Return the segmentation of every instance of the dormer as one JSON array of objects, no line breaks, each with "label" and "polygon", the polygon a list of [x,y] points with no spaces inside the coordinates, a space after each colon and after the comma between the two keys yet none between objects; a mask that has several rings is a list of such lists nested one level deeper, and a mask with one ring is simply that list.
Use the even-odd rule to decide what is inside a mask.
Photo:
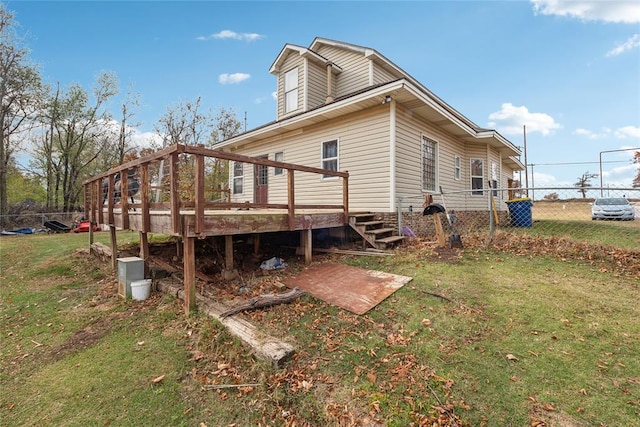
[{"label": "dormer", "polygon": [[331,102],[339,98],[378,84],[386,83],[408,76],[403,71],[375,50],[357,45],[316,37],[309,48],[288,44],[284,47],[269,70],[277,77],[277,120],[296,114],[302,113]]},{"label": "dormer", "polygon": [[309,49],[287,43],[271,67],[269,71],[277,77],[277,120],[288,116],[301,113],[333,101],[336,96],[336,76],[342,72],[341,68],[334,63]]}]

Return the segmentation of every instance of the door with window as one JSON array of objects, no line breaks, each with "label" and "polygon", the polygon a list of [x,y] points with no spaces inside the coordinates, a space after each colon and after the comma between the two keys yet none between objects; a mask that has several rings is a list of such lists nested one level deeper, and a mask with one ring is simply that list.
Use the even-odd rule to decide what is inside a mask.
[{"label": "door with window", "polygon": [[[254,202],[259,204],[264,203],[264,204],[268,203],[268,166],[256,164],[254,167],[254,175],[255,179],[254,188]],[[262,156],[257,157],[266,159],[269,157],[266,155]]]}]

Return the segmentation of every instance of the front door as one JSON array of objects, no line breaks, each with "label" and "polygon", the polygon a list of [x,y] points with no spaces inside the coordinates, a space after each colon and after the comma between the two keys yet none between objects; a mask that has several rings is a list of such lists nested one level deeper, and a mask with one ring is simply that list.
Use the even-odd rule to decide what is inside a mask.
[{"label": "front door", "polygon": [[[255,179],[254,190],[254,203],[260,204],[264,204],[268,203],[268,167],[263,165],[256,164],[254,167],[254,175]],[[265,156],[259,156],[259,158],[269,158],[266,154]]]}]

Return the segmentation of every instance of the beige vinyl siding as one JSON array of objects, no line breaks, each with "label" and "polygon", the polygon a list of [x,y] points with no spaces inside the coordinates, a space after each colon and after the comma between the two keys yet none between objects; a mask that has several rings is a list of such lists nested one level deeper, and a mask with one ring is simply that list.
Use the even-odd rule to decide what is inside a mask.
[{"label": "beige vinyl siding", "polygon": [[382,83],[385,83],[397,80],[398,78],[388,71],[382,68],[380,65],[373,63],[373,83],[374,85]]},{"label": "beige vinyl siding", "polygon": [[[389,212],[389,125],[388,109],[377,107],[366,111],[348,115],[338,120],[306,128],[302,134],[262,144],[256,144],[248,150],[239,150],[238,153],[255,156],[267,153],[272,160],[276,151],[284,151],[286,162],[321,168],[321,142],[338,139],[339,171],[349,171],[349,198],[351,211],[366,211]],[[295,172],[296,204],[340,204],[342,200],[342,180],[334,178],[323,179],[317,174]],[[274,176],[272,167],[269,171],[269,203],[287,203],[287,180],[286,173],[282,176]],[[234,201],[253,201],[253,169],[245,169],[245,194],[241,197],[234,198]]]},{"label": "beige vinyl siding", "polygon": [[318,64],[311,61],[307,61],[308,67],[307,74],[308,82],[307,80],[308,100],[307,109],[312,109],[321,105],[325,104],[327,93],[326,70]]},{"label": "beige vinyl siding", "polygon": [[[299,113],[303,111],[304,93],[305,84],[304,83],[304,60],[297,54],[289,54],[285,61],[282,63],[278,77],[278,106],[277,110],[278,114],[278,120],[285,116]],[[298,66],[298,108],[295,110],[285,114],[285,100],[284,81],[286,72]]]},{"label": "beige vinyl siding", "polygon": [[[464,144],[454,139],[431,124],[425,121],[417,119],[399,105],[398,106],[396,136],[396,180],[397,196],[403,198],[403,206],[416,205],[420,206],[424,200],[425,194],[422,190],[422,136],[437,142],[437,179],[436,186],[442,186],[445,192],[463,190],[465,186],[464,175]],[[454,157],[457,153],[462,159],[462,179],[458,181],[454,180]]]},{"label": "beige vinyl siding", "polygon": [[346,50],[328,46],[323,46],[317,53],[328,59],[340,67],[343,71],[336,77],[336,97],[344,96],[369,86],[369,61],[361,54]]}]

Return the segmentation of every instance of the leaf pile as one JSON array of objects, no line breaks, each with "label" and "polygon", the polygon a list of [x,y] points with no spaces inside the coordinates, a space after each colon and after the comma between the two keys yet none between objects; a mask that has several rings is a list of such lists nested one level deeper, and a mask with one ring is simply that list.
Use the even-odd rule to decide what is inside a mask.
[{"label": "leaf pile", "polygon": [[[500,233],[495,236],[491,243],[492,248],[519,256],[526,257],[549,256],[561,261],[580,261],[597,268],[602,272],[608,272],[622,276],[640,277],[640,250],[626,250],[603,245],[598,245],[562,237],[537,237],[511,233]],[[478,248],[484,246],[482,239],[470,236],[465,242],[466,247]]]}]

